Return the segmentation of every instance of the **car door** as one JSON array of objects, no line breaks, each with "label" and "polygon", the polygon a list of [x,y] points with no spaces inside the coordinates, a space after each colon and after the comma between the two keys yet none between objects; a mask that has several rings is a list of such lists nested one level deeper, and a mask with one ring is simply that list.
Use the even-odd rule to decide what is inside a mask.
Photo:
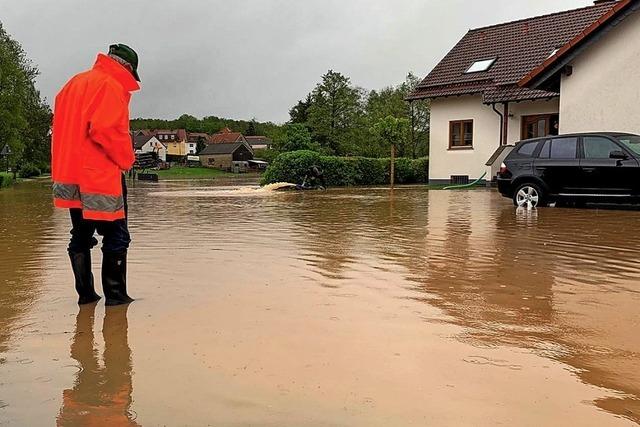
[{"label": "car door", "polygon": [[[582,157],[580,161],[583,186],[583,192],[601,195],[630,195],[637,180],[638,162],[629,154],[625,148],[610,138],[603,136],[583,136],[582,141]],[[629,157],[625,159],[611,158],[611,152],[623,152]]]},{"label": "car door", "polygon": [[574,193],[578,190],[580,182],[580,163],[578,157],[578,137],[560,137],[547,140],[542,147],[537,158],[534,163],[534,167],[537,175],[545,182],[551,194]]}]

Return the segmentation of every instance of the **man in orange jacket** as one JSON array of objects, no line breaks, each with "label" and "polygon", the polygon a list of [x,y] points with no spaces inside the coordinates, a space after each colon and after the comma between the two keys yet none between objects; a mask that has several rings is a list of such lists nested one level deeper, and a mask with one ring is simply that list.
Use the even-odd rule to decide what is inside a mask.
[{"label": "man in orange jacket", "polygon": [[95,292],[91,268],[91,248],[97,244],[94,233],[103,236],[102,284],[107,306],[126,304],[134,300],[127,295],[126,282],[127,251],[130,241],[127,220],[126,187],[123,173],[131,168],[135,160],[129,128],[129,103],[132,92],[139,90],[138,56],[134,50],[123,44],[110,45],[108,56],[100,53],[92,69],[76,75],[67,83],[56,97],[53,126],[52,149],[52,171],[54,202],[56,207],[69,209],[72,223],[71,240],[68,250],[75,279],[75,286],[79,296],[79,304],[88,304],[101,299]]}]

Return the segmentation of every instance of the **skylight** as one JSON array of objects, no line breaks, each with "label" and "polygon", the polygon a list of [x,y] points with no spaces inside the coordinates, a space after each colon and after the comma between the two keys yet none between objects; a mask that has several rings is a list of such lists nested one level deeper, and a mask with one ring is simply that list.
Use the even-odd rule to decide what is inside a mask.
[{"label": "skylight", "polygon": [[472,64],[467,70],[465,73],[473,73],[486,71],[495,63],[496,59],[497,58],[492,58],[494,59],[483,60],[477,61]]}]

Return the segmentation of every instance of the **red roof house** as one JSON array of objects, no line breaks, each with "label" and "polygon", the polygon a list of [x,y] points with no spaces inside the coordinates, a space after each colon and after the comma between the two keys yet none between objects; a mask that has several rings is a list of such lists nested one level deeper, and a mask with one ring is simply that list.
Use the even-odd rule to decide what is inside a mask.
[{"label": "red roof house", "polygon": [[[503,146],[528,138],[582,131],[623,131],[640,133],[640,122],[632,117],[640,117],[640,103],[631,101],[640,95],[640,79],[636,78],[640,62],[640,17],[640,0],[597,1],[591,6],[470,30],[422,81],[408,97],[409,101],[429,99],[431,103],[430,156],[430,182],[449,182],[460,177],[478,178],[487,171],[492,178],[497,170],[486,168],[487,159],[500,163],[502,158],[495,153]],[[631,88],[622,84],[632,80]],[[627,102],[621,109],[620,98]]]}]

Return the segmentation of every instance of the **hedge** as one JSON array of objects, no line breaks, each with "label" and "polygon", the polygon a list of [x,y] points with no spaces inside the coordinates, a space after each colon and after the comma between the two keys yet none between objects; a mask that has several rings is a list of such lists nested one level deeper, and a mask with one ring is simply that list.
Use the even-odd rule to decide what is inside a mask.
[{"label": "hedge", "polygon": [[12,174],[1,172],[0,173],[0,188],[7,187],[11,186],[14,182]]},{"label": "hedge", "polygon": [[[377,185],[390,183],[390,158],[384,158],[380,159],[360,157],[346,157],[324,156],[314,151],[295,151],[281,154],[270,164],[262,178],[262,185],[279,182],[301,183],[311,166],[318,165],[323,169],[327,185],[335,186]],[[412,159],[400,158],[396,160],[395,176],[397,184],[428,183],[428,158]]]},{"label": "hedge", "polygon": [[42,172],[41,172],[40,168],[35,165],[31,163],[28,163],[24,165],[19,169],[18,174],[20,178],[29,178],[33,177],[40,176]]}]

